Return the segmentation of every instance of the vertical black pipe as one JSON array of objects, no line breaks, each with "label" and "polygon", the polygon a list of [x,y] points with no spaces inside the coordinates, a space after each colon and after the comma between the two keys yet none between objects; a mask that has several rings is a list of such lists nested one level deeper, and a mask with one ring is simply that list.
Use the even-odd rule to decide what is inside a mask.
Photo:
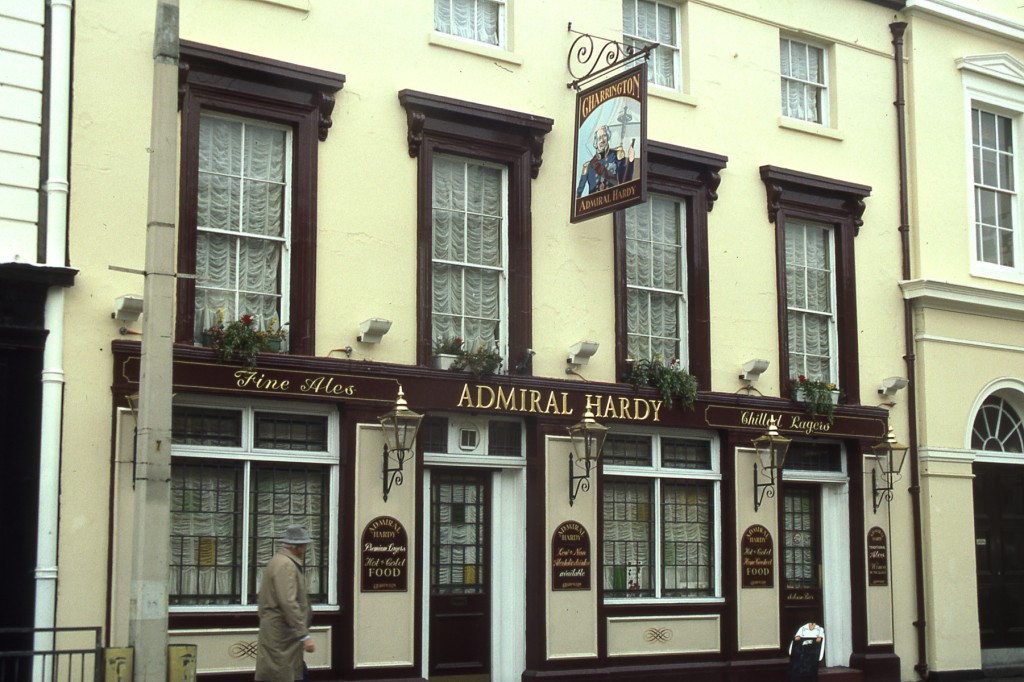
[{"label": "vertical black pipe", "polygon": [[[916,384],[916,363],[912,303],[904,299],[904,336],[906,372],[909,381],[908,396],[909,447],[911,471],[911,484],[909,490],[912,500],[915,582],[917,609],[916,619],[913,623],[917,634],[918,661],[914,669],[923,681],[928,675],[926,635],[923,540],[918,442]],[[910,239],[906,123],[903,37],[907,27],[907,22],[895,22],[889,25],[893,40],[896,74],[896,102],[900,188],[899,194],[900,212],[900,223],[899,227],[902,255],[902,277],[904,281],[911,279]]]}]

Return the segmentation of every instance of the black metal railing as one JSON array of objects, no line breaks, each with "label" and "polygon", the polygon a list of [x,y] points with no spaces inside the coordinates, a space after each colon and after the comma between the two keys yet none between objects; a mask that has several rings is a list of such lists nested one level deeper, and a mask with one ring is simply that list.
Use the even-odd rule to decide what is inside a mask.
[{"label": "black metal railing", "polygon": [[[59,628],[0,628],[0,682],[101,682],[103,662],[100,627],[63,627]],[[37,635],[47,643],[37,648]]]}]

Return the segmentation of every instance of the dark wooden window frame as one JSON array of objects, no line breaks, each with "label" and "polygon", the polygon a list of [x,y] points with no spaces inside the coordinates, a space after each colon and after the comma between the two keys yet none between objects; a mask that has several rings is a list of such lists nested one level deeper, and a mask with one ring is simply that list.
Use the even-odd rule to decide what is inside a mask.
[{"label": "dark wooden window frame", "polygon": [[859,370],[854,239],[863,223],[864,200],[872,192],[869,186],[819,176],[769,165],[760,167],[760,175],[766,187],[768,219],[776,225],[776,258],[778,301],[779,367],[780,385],[783,396],[788,396],[791,389],[788,346],[788,323],[785,250],[785,225],[787,219],[804,220],[826,225],[833,229],[835,240],[835,270],[838,371],[838,382],[846,403],[859,404]]},{"label": "dark wooden window frame", "polygon": [[[717,190],[721,180],[719,173],[727,164],[727,156],[651,141],[646,145],[648,191],[682,200],[686,223],[685,243],[687,264],[687,325],[686,338],[689,361],[688,370],[697,377],[699,388],[709,391],[711,384],[710,312],[708,249],[708,216],[717,198]],[[617,375],[624,379],[629,377],[628,346],[625,211],[615,213],[614,225],[615,243],[615,287]]]},{"label": "dark wooden window frame", "polygon": [[[551,119],[405,89],[399,92],[399,99],[407,114],[409,155],[418,159],[417,182],[417,362],[422,365],[429,364],[432,350],[431,315],[432,175],[433,159],[436,154],[450,154],[503,165],[508,169],[508,321],[509,357],[504,365],[512,370],[525,358],[532,339],[531,180],[537,178],[542,159],[544,136],[554,125]],[[528,359],[519,370],[530,371]]]},{"label": "dark wooden window frame", "polygon": [[[179,76],[179,106],[181,114],[181,176],[178,245],[178,272],[194,274],[196,268],[199,130],[200,115],[204,111],[213,111],[273,122],[287,126],[293,130],[292,178],[290,310],[289,331],[291,353],[314,355],[315,342],[314,327],[316,283],[316,261],[318,140],[325,141],[330,127],[335,93],[344,86],[345,76],[338,74],[181,40]],[[195,280],[178,279],[176,342],[194,343]]]}]

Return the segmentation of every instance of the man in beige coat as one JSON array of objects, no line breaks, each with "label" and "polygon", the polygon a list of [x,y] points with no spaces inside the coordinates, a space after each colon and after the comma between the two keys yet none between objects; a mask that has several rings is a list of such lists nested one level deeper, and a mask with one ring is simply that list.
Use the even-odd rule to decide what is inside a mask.
[{"label": "man in beige coat", "polygon": [[303,558],[312,539],[304,527],[289,524],[282,538],[283,546],[269,561],[263,574],[258,600],[259,629],[255,681],[260,682],[294,682],[305,679],[303,651],[313,652],[315,648],[309,634],[311,611],[303,571]]}]

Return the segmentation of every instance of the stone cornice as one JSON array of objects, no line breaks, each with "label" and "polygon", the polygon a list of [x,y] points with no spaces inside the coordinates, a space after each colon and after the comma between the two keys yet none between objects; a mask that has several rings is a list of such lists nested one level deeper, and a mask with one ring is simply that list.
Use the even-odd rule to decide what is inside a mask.
[{"label": "stone cornice", "polygon": [[960,0],[906,0],[906,11],[912,15],[919,13],[936,17],[1002,37],[1024,42],[1024,22],[1006,16],[968,5]]},{"label": "stone cornice", "polygon": [[905,299],[912,301],[915,307],[936,309],[1024,321],[1024,293],[1013,293],[942,281],[922,279],[899,282]]},{"label": "stone cornice", "polygon": [[1009,82],[1018,86],[1024,86],[1024,63],[1008,53],[999,53],[972,55],[958,58],[955,62],[958,69],[971,72]]}]

